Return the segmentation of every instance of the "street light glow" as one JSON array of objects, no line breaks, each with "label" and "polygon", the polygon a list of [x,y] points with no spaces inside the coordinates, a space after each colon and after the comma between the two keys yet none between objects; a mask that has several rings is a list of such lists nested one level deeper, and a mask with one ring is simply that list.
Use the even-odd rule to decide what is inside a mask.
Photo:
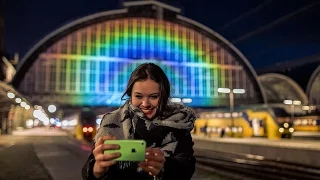
[{"label": "street light glow", "polygon": [[293,103],[292,100],[284,100],[283,103],[289,105],[291,105]]},{"label": "street light glow", "polygon": [[28,105],[25,105],[25,109],[28,110],[30,109],[30,105],[26,104]]},{"label": "street light glow", "polygon": [[34,110],[33,113],[34,118],[38,118],[38,120],[41,115],[41,111],[39,110]]},{"label": "street light glow", "polygon": [[181,101],[181,99],[179,98],[171,98],[171,102],[180,103]]},{"label": "street light glow", "polygon": [[15,101],[17,103],[21,103],[21,98],[16,98]]},{"label": "street light glow", "polygon": [[192,99],[190,98],[186,98],[182,99],[182,102],[185,103],[191,103],[192,101]]},{"label": "street light glow", "polygon": [[311,110],[310,106],[302,106],[302,110],[307,110],[305,111],[310,110]]},{"label": "street light glow", "polygon": [[296,105],[301,105],[301,101],[299,100],[284,100],[283,103],[289,105],[293,105],[291,104]]},{"label": "street light glow", "polygon": [[244,94],[245,93],[245,89],[233,89],[233,93],[238,94]]},{"label": "street light glow", "polygon": [[27,105],[25,101],[24,103],[23,101],[19,104],[23,107],[25,107]]},{"label": "street light glow", "polygon": [[48,110],[50,113],[54,113],[56,110],[56,106],[54,105],[50,105],[48,106]]},{"label": "street light glow", "polygon": [[10,99],[13,99],[15,96],[15,94],[11,92],[8,92],[7,95]]},{"label": "street light glow", "polygon": [[294,100],[293,103],[295,105],[301,105],[301,101],[298,100]]},{"label": "street light glow", "polygon": [[218,92],[221,93],[229,93],[232,91],[228,88],[218,88]]}]

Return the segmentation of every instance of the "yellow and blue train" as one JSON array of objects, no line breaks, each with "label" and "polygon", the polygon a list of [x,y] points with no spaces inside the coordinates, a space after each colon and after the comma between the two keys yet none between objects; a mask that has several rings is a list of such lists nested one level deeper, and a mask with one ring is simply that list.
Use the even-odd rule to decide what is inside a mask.
[{"label": "yellow and blue train", "polygon": [[296,131],[315,131],[320,132],[320,120],[319,116],[301,117],[295,117],[292,123],[290,116],[286,115],[288,113],[282,113],[285,115],[279,115],[279,108],[263,108],[245,108],[236,110],[232,113],[225,110],[220,109],[203,112],[198,113],[198,117],[195,123],[195,128],[193,129],[193,133],[199,135],[215,136],[250,137],[265,137],[270,139],[287,138],[291,138],[295,130]]}]

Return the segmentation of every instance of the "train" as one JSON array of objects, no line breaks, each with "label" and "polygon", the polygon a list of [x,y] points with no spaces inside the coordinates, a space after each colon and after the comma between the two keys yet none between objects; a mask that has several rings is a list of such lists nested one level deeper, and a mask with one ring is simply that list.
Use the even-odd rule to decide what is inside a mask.
[{"label": "train", "polygon": [[313,115],[298,116],[294,118],[294,120],[293,125],[296,131],[311,132],[320,132],[320,115],[313,114]]},{"label": "train", "polygon": [[106,112],[111,112],[115,110],[117,108],[111,107],[107,108],[94,108],[96,109],[88,108],[82,108],[82,110],[76,112],[73,118],[77,120],[77,124],[74,128],[73,135],[74,133],[75,138],[79,140],[83,140],[91,142],[94,138],[99,128],[102,119]]},{"label": "train", "polygon": [[218,109],[209,111],[199,112],[196,120],[194,130],[193,128],[192,133],[198,135],[222,137],[224,136],[231,137],[237,137],[241,138],[250,137],[265,137],[271,139],[288,138],[292,138],[295,131],[315,131],[320,132],[320,120],[319,116],[306,116],[296,117],[292,120],[290,116],[281,108],[254,107],[246,108],[238,109],[233,112],[230,112],[226,109]]},{"label": "train", "polygon": [[92,111],[88,110],[81,110],[80,112],[76,114],[76,118],[78,122],[75,126],[74,129],[73,134],[77,140],[83,140],[91,142],[94,138],[96,134],[97,130],[97,122],[96,124],[97,119],[97,115]]}]

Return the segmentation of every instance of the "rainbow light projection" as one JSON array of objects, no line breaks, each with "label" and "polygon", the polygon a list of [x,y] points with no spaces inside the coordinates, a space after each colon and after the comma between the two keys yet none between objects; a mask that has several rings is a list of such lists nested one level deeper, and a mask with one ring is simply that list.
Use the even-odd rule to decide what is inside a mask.
[{"label": "rainbow light projection", "polygon": [[[242,66],[233,56],[211,39],[189,28],[171,22],[147,18],[127,18],[125,19],[110,20],[75,31],[57,42],[41,54],[27,74],[20,87],[21,92],[41,94],[46,93],[65,95],[69,104],[106,106],[119,106],[122,102],[120,98],[125,88],[131,72],[142,62],[153,62],[161,66],[166,73],[172,85],[172,97],[193,99],[189,106],[213,106],[228,102],[226,94],[221,94],[217,92],[218,87],[239,88],[246,88],[246,93],[235,98],[256,99],[256,94],[253,89],[253,85]],[[35,78],[34,84],[30,83]]]}]

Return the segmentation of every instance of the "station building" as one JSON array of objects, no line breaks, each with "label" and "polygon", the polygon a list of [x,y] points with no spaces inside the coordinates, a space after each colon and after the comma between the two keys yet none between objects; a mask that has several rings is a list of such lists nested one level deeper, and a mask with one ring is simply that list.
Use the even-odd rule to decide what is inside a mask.
[{"label": "station building", "polygon": [[[228,94],[218,92],[218,88],[244,89],[246,93],[234,95],[234,105],[250,107],[281,104],[284,99],[296,99],[309,106],[310,102],[319,102],[319,70],[315,71],[308,92],[288,76],[274,73],[261,73],[260,78],[244,55],[226,39],[213,30],[202,24],[182,15],[180,9],[157,1],[134,1],[123,3],[123,7],[119,9],[96,13],[73,21],[55,30],[43,38],[31,49],[27,53],[19,63],[11,84],[33,104],[45,106],[56,105],[60,114],[68,112],[68,108],[79,108],[88,107],[95,110],[97,114],[105,113],[107,108],[115,108],[124,103],[121,97],[124,91],[131,72],[140,64],[146,62],[153,62],[163,68],[171,83],[171,98],[186,104],[196,109],[204,109],[229,107],[230,100]],[[261,120],[257,120],[258,125]],[[70,117],[74,117],[71,113]]]},{"label": "station building", "polygon": [[258,104],[264,104],[266,100],[262,87],[253,68],[241,52],[227,40],[213,30],[200,23],[181,15],[181,10],[172,6],[155,1],[135,1],[123,3],[123,8],[90,15],[74,21],[61,27],[49,34],[37,43],[25,56],[19,64],[16,75],[13,80],[13,86],[36,104],[48,105],[53,104],[63,107],[89,106],[94,107],[116,107],[124,102],[121,98],[132,70],[144,62],[152,62],[162,67],[169,78],[172,86],[172,97],[195,108],[206,108],[229,105],[229,94],[218,93],[217,88],[246,89],[244,94],[234,95],[235,105]]}]

